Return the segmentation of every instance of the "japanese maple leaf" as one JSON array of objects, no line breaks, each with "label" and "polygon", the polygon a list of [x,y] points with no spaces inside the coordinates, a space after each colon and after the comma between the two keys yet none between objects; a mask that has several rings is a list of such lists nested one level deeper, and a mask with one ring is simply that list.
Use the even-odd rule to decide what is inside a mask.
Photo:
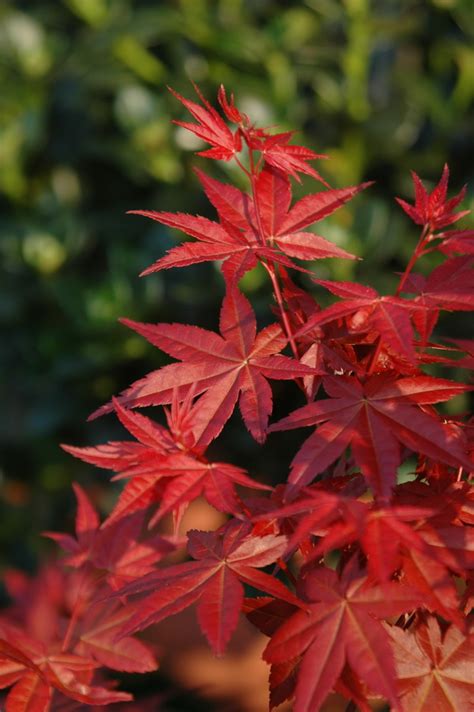
[{"label": "japanese maple leaf", "polygon": [[426,621],[417,626],[413,632],[394,627],[389,630],[393,643],[400,701],[403,712],[456,712],[472,709],[474,683],[474,634],[471,632],[465,635],[452,624],[443,635],[436,617],[428,616]]},{"label": "japanese maple leaf", "polygon": [[460,599],[455,582],[451,574],[442,561],[437,560],[435,551],[430,555],[414,548],[403,551],[401,566],[403,570],[405,581],[421,594],[423,598],[425,608],[432,612],[439,613],[444,619],[452,622],[463,631],[466,624],[460,610]]},{"label": "japanese maple leaf", "polygon": [[[255,181],[255,195],[253,199],[233,186],[221,183],[197,170],[197,174],[209,199],[218,211],[220,223],[202,217],[180,213],[134,210],[129,212],[133,214],[139,214],[180,230],[197,239],[197,243],[188,242],[169,250],[166,255],[144,271],[143,275],[167,268],[178,267],[211,260],[224,260],[223,273],[227,275],[240,277],[248,270],[256,266],[258,260],[269,259],[290,267],[299,268],[290,258],[309,260],[333,257],[356,259],[354,256],[318,235],[302,229],[331,214],[371,183],[366,183],[344,189],[323,191],[303,198],[291,207],[291,188],[288,176],[266,164]],[[254,201],[259,208],[256,212]]]},{"label": "japanese maple leaf", "polygon": [[85,492],[77,483],[73,483],[78,505],[76,516],[76,538],[64,533],[46,532],[45,535],[54,540],[69,554],[65,561],[69,566],[80,567],[87,562],[100,572],[102,578],[115,590],[128,582],[155,570],[155,564],[167,554],[174,550],[174,546],[158,534],[145,542],[138,541],[142,529],[144,516],[144,512],[135,512],[121,519],[120,524],[114,522],[105,527],[100,528],[100,519]]},{"label": "japanese maple leaf", "polygon": [[[351,334],[348,335],[345,327],[339,327],[336,321],[325,327],[317,326],[309,330],[302,328],[309,322],[312,317],[321,312],[321,307],[315,302],[314,298],[295,285],[289,277],[287,272],[283,267],[280,271],[280,278],[283,286],[282,293],[285,305],[287,317],[292,327],[292,332],[298,335],[295,339],[303,363],[312,366],[328,373],[348,373],[365,374],[366,368],[354,349],[354,343],[358,343],[360,337],[353,338]],[[313,401],[322,381],[322,376],[311,376],[304,379],[305,391],[308,401]]]},{"label": "japanese maple leaf", "polygon": [[315,328],[332,323],[344,318],[348,329],[350,333],[366,332],[370,330],[375,331],[382,342],[387,344],[395,353],[401,354],[411,363],[415,363],[414,334],[410,318],[411,314],[416,308],[410,301],[395,296],[380,296],[376,290],[371,287],[349,282],[339,282],[316,279],[315,281],[336,295],[342,298],[342,300],[313,315],[295,336],[300,337]]},{"label": "japanese maple leaf", "polygon": [[469,568],[474,568],[474,530],[472,527],[463,525],[444,525],[439,521],[419,523],[418,531],[428,545],[431,552],[441,562],[447,567],[462,574]]},{"label": "japanese maple leaf", "polygon": [[428,226],[429,230],[433,231],[454,223],[462,217],[470,212],[469,210],[459,212],[455,214],[454,210],[464,198],[466,191],[466,186],[453,198],[446,200],[449,175],[449,169],[447,164],[445,164],[441,178],[438,184],[431,193],[427,192],[417,174],[412,171],[412,175],[415,191],[415,205],[413,206],[398,197],[396,199],[403,209],[416,224]]},{"label": "japanese maple leaf", "polygon": [[382,583],[390,580],[393,574],[401,565],[401,551],[415,549],[430,555],[430,546],[416,529],[426,519],[434,515],[434,510],[411,506],[391,506],[381,507],[331,492],[326,492],[316,487],[303,489],[295,501],[273,511],[273,515],[278,518],[292,516],[296,521],[293,532],[289,539],[288,553],[292,552],[311,535],[321,537],[306,557],[306,562],[319,558],[325,553],[357,543],[367,557],[367,569],[374,580]]},{"label": "japanese maple leaf", "polygon": [[338,190],[328,190],[306,196],[291,206],[291,188],[289,178],[280,170],[276,170],[270,166],[264,166],[257,178],[255,186],[255,201],[259,222],[259,227],[268,245],[276,245],[289,256],[304,259],[319,259],[325,257],[343,257],[355,259],[356,258],[314,233],[301,231],[306,227],[319,221],[331,214],[372,183],[366,183]]},{"label": "japanese maple leaf", "polygon": [[[291,502],[279,502],[280,506],[269,507],[264,513],[254,515],[253,520],[257,522],[278,522],[277,530],[282,531],[290,537],[286,556],[290,555],[301,545],[306,550],[304,543],[311,534],[326,534],[328,525],[345,516],[345,498],[340,496],[335,492],[326,492],[320,489],[303,488]],[[292,490],[290,485],[286,490],[289,496]]]},{"label": "japanese maple leaf", "polygon": [[[108,527],[116,521],[159,502],[159,508],[150,521],[149,527],[170,511],[182,515],[186,505],[202,493],[210,504],[220,511],[237,514],[241,511],[235,490],[236,485],[257,489],[270,489],[250,478],[243,469],[224,462],[211,462],[204,455],[208,442],[210,424],[199,399],[193,404],[190,392],[182,404],[173,399],[171,410],[166,412],[169,430],[140,414],[124,408],[113,398],[115,410],[122,424],[139,440],[141,448],[134,465],[126,449],[126,458],[110,457],[108,448],[104,458],[104,445],[93,448],[78,448],[63,446],[68,452],[88,462],[120,472],[114,479],[129,478],[114,509],[103,526]],[[109,448],[113,445],[120,451],[126,443],[109,443]]]},{"label": "japanese maple leaf", "polygon": [[261,152],[268,164],[292,175],[299,181],[298,172],[310,175],[327,185],[322,177],[306,162],[327,157],[323,155],[317,154],[303,146],[289,145],[289,141],[294,132],[286,132],[272,135],[265,129],[259,129],[252,126],[247,116],[236,108],[233,95],[229,102],[224,88],[221,84],[218,93],[218,101],[227,118],[240,126],[236,131],[232,132],[215,109],[207,101],[202,95],[196,85],[193,85],[203,106],[186,99],[170,88],[171,93],[187,108],[197,123],[178,121],[172,122],[191,132],[213,147],[197,154],[209,158],[228,161],[242,150],[242,137],[251,149]]},{"label": "japanese maple leaf", "polygon": [[120,602],[93,604],[92,600],[98,591],[96,578],[91,570],[84,568],[66,573],[55,564],[50,564],[33,577],[28,577],[20,572],[10,572],[5,581],[9,595],[14,601],[0,616],[0,639],[16,646],[22,651],[23,658],[5,657],[9,664],[2,660],[2,646],[0,642],[0,688],[17,683],[10,694],[12,710],[16,710],[13,701],[25,698],[25,710],[36,709],[33,705],[50,699],[54,687],[76,701],[101,705],[118,700],[127,700],[132,698],[126,693],[109,694],[107,689],[91,687],[95,669],[102,665],[114,669],[132,672],[153,671],[157,666],[150,648],[140,641],[129,638],[117,640],[116,634],[125,619],[124,609]]},{"label": "japanese maple leaf", "polygon": [[[311,531],[321,537],[313,548],[306,554],[306,563],[319,559],[325,553],[351,545],[359,545],[367,558],[367,569],[373,580],[383,584],[391,579],[395,572],[402,571],[406,582],[421,595],[428,610],[437,612],[463,629],[464,621],[459,609],[460,601],[451,571],[460,571],[462,576],[472,562],[473,543],[464,528],[456,527],[457,531],[441,532],[439,537],[432,526],[422,521],[434,513],[415,507],[367,507],[365,503],[346,500],[345,505],[340,507],[340,516],[328,522],[317,516],[318,508],[316,504],[313,517],[309,511],[301,520],[290,540],[289,551],[305,536]],[[445,549],[441,547],[451,536],[451,546],[459,546],[450,554],[449,548]]]},{"label": "japanese maple leaf", "polygon": [[[140,672],[155,670],[157,666],[150,648],[140,641],[130,638],[117,641],[116,629],[120,627],[125,617],[123,606],[118,602],[103,601],[95,604],[93,600],[100,589],[102,600],[106,589],[97,587],[98,581],[97,572],[83,567],[78,571],[65,572],[56,565],[51,564],[34,578],[24,576],[8,577],[6,581],[8,592],[14,601],[0,618],[0,629],[6,630],[8,639],[24,642],[23,647],[36,661],[40,649],[57,661],[59,653],[71,653],[83,659],[82,666],[88,661],[87,670],[97,667],[96,662],[113,669]],[[140,576],[137,566],[136,574],[124,578],[119,582],[123,584]],[[65,638],[68,615],[74,624]],[[13,629],[12,624],[17,621],[22,625]],[[53,585],[59,586],[54,592],[49,587]],[[148,570],[145,565],[141,571]],[[59,577],[51,576],[57,572]],[[122,534],[127,537],[127,530]]]},{"label": "japanese maple leaf", "polygon": [[163,467],[164,476],[171,477],[167,482],[162,493],[159,509],[151,519],[150,526],[160,519],[170,511],[175,511],[185,506],[202,494],[211,505],[220,511],[239,515],[242,509],[235,491],[235,485],[254,489],[269,490],[269,486],[259,483],[249,477],[243,469],[227,463],[200,461],[196,459],[182,454],[171,459]]},{"label": "japanese maple leaf", "polygon": [[384,588],[369,585],[367,578],[352,558],[339,579],[335,571],[325,568],[309,570],[304,580],[303,590],[309,609],[296,612],[275,633],[264,651],[263,656],[266,661],[273,664],[280,664],[302,655],[295,693],[294,712],[317,712],[327,696],[337,683],[346,664],[372,689],[398,706],[395,670],[389,636],[379,619],[409,611],[420,605],[420,597],[410,589],[398,583],[388,583]]},{"label": "japanese maple leaf", "polygon": [[[257,264],[257,257],[282,260],[276,251],[268,249],[258,242],[254,233],[250,230],[246,234],[203,217],[180,213],[174,213],[144,210],[131,210],[128,214],[138,214],[179,230],[197,239],[199,242],[188,242],[168,250],[165,256],[161,258],[141,273],[142,276],[162,270],[210,261],[223,260],[223,271],[225,275],[233,276],[237,274],[239,278],[247,271],[254,268]],[[238,189],[228,185],[222,184],[227,189],[226,193],[235,193],[244,196]],[[286,264],[294,265],[287,260],[283,260]],[[243,203],[248,195],[242,198]]]},{"label": "japanese maple leaf", "polygon": [[80,622],[75,637],[74,652],[87,658],[91,658],[106,667],[120,671],[142,673],[153,671],[158,667],[150,648],[140,641],[129,636],[118,638],[122,628],[128,621],[129,612],[122,604],[109,601],[104,601],[88,607]]},{"label": "japanese maple leaf", "polygon": [[413,321],[424,342],[427,343],[438,320],[440,311],[468,311],[474,309],[474,298],[472,288],[472,283],[474,275],[472,268],[474,261],[472,256],[462,256],[448,260],[439,266],[427,277],[420,274],[412,273],[405,282],[404,291],[418,295],[412,301],[413,311],[412,315]]},{"label": "japanese maple leaf", "polygon": [[308,174],[328,187],[328,184],[316,170],[312,166],[308,165],[308,161],[323,159],[328,157],[322,154],[318,154],[311,150],[302,146],[288,144],[294,132],[290,132],[264,136],[262,140],[252,141],[248,142],[255,147],[261,152],[267,163],[281,172],[292,176],[300,183],[300,179],[298,173]]},{"label": "japanese maple leaf", "polygon": [[[416,528],[417,536],[421,538],[424,544],[423,548],[404,547],[401,565],[407,582],[423,594],[425,605],[429,610],[439,613],[444,619],[452,622],[465,632],[465,621],[461,613],[459,592],[452,571],[465,579],[474,567],[474,534],[471,527],[463,525],[447,525],[440,516],[435,516],[424,522],[419,522]],[[449,492],[447,498],[449,502]]]},{"label": "japanese maple leaf", "polygon": [[396,500],[399,504],[421,506],[434,510],[436,513],[430,523],[444,526],[455,524],[461,526],[465,524],[474,525],[474,486],[467,482],[459,481],[453,481],[453,477],[441,481],[432,480],[428,483],[417,480],[406,482],[396,488]]},{"label": "japanese maple leaf", "polygon": [[235,490],[235,485],[256,489],[267,490],[268,486],[259,483],[249,477],[243,469],[227,463],[203,461],[184,454],[177,454],[161,465],[156,473],[132,477],[125,486],[114,509],[104,525],[108,527],[136,510],[142,510],[159,501],[159,506],[149,522],[149,528],[171,511],[179,520],[189,503],[202,494],[207,501],[219,511],[236,514],[240,513],[241,509]]},{"label": "japanese maple leaf", "polygon": [[22,630],[4,623],[0,623],[0,688],[13,686],[6,699],[5,712],[48,712],[54,689],[58,690],[66,696],[83,703],[94,705],[107,705],[115,702],[132,700],[132,696],[127,693],[109,691],[102,687],[91,686],[92,671],[99,666],[91,660],[74,654],[50,651],[40,642],[26,635]]},{"label": "japanese maple leaf", "polygon": [[397,374],[388,372],[370,377],[363,383],[352,376],[324,377],[324,387],[330,398],[311,403],[297,410],[269,428],[271,432],[318,424],[318,428],[305,442],[293,460],[289,482],[303,487],[342,454],[350,443],[353,456],[376,495],[383,500],[389,498],[396,481],[396,472],[401,460],[399,442],[414,451],[454,467],[473,467],[466,454],[465,445],[458,432],[443,423],[433,413],[423,410],[420,406],[444,401],[470,389],[465,385],[423,375],[398,379]]},{"label": "japanese maple leaf", "polygon": [[429,310],[439,309],[449,311],[468,311],[474,309],[474,295],[472,287],[474,278],[474,272],[472,268],[474,264],[474,258],[470,256],[461,256],[448,260],[432,271],[430,275],[426,278],[418,274],[412,274],[407,282],[406,291],[418,293],[414,301],[416,306]]},{"label": "japanese maple leaf", "polygon": [[[196,395],[205,392],[199,406],[206,415],[208,441],[217,436],[231,415],[238,399],[243,421],[257,442],[265,441],[268,419],[272,409],[272,393],[266,378],[290,380],[315,373],[313,369],[279,353],[285,347],[287,340],[278,324],[272,324],[257,334],[255,315],[247,299],[235,287],[228,290],[222,306],[220,318],[220,335],[195,326],[176,324],[143,324],[127,320],[123,321],[153,344],[183,362],[165,366],[133,384],[118,399],[121,404],[131,407],[162,404],[171,402],[175,388],[182,400],[192,385]],[[108,412],[114,407],[111,403],[97,411],[92,417]]]},{"label": "japanese maple leaf", "polygon": [[135,413],[121,405],[117,399],[112,399],[113,407],[118,418],[127,431],[136,438],[136,441],[115,441],[93,447],[76,447],[63,444],[61,447],[67,452],[78,458],[102,468],[113,470],[121,474],[115,479],[126,477],[134,477],[160,473],[162,464],[175,454],[193,453],[197,456],[202,456],[206,447],[204,418],[200,417],[198,405],[193,403],[193,389],[190,389],[185,399],[180,403],[177,399],[177,393],[173,392],[171,410],[164,409],[168,424],[168,428],[145,416]]},{"label": "japanese maple leaf", "polygon": [[216,160],[230,161],[242,148],[241,136],[239,132],[232,132],[215,109],[210,105],[200,92],[196,85],[193,85],[203,105],[202,106],[185,98],[169,87],[171,92],[189,111],[197,123],[177,121],[172,122],[195,134],[199,138],[213,146],[213,148],[199,153],[199,155]]},{"label": "japanese maple leaf", "polygon": [[149,593],[134,604],[130,604],[129,619],[122,629],[124,635],[144,628],[177,613],[192,604],[197,603],[198,620],[201,628],[215,652],[222,654],[237,625],[244,598],[243,582],[297,606],[299,601],[281,582],[258,569],[276,561],[286,548],[286,537],[272,535],[257,537],[251,535],[251,525],[233,520],[216,532],[188,531],[188,551],[195,560],[163,569],[127,586],[118,593],[125,595]]},{"label": "japanese maple leaf", "polygon": [[[258,597],[260,598],[245,599],[244,609],[248,619],[253,624],[262,632],[269,637],[273,636],[281,625],[293,614],[297,612],[297,608],[286,603],[269,597]],[[269,678],[270,692],[270,709],[277,707],[286,700],[294,697],[298,676],[298,672],[301,656],[291,660],[271,665]],[[354,701],[362,712],[370,712],[372,707],[366,702],[368,692],[346,664],[335,687],[335,691]]]}]

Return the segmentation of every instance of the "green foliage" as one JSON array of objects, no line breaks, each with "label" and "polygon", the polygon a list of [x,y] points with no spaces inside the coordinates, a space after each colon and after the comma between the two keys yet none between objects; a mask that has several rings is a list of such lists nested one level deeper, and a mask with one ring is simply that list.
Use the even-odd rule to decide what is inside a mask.
[{"label": "green foliage", "polygon": [[[21,563],[31,550],[27,532],[56,527],[63,517],[64,498],[57,496],[57,512],[51,512],[51,491],[64,494],[73,476],[84,477],[85,472],[57,449],[58,441],[81,442],[90,436],[76,426],[96,406],[148,368],[152,352],[115,322],[118,316],[157,321],[186,321],[214,327],[216,295],[223,290],[216,270],[207,265],[190,269],[185,279],[175,273],[150,276],[137,285],[134,276],[175,243],[170,230],[123,214],[128,209],[182,210],[184,192],[188,211],[213,215],[200,196],[189,164],[199,146],[169,120],[181,111],[165,85],[191,97],[193,80],[211,97],[222,81],[238,95],[239,103],[258,123],[302,127],[299,142],[332,157],[318,167],[334,188],[375,178],[377,186],[359,200],[356,211],[341,211],[330,220],[323,233],[349,251],[369,256],[360,265],[341,260],[319,272],[320,278],[359,279],[386,291],[385,267],[396,268],[411,252],[412,240],[401,241],[400,235],[414,236],[407,219],[393,208],[390,196],[410,193],[408,166],[427,179],[437,179],[445,160],[451,165],[453,191],[468,179],[473,50],[469,43],[470,3],[466,0],[344,0],[160,0],[11,0],[0,7],[0,215],[2,276],[0,284],[2,411],[5,415],[0,434],[3,448],[0,539],[4,550],[22,534],[24,548],[11,555]],[[257,271],[245,278],[257,299],[263,283]],[[96,426],[97,440],[113,436],[111,423]],[[249,444],[237,442],[233,447],[245,451]]]}]

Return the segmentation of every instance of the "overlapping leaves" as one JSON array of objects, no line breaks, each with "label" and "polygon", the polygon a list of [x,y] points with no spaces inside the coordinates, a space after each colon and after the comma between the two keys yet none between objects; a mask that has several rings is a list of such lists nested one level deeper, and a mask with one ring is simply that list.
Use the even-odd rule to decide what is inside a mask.
[{"label": "overlapping leaves", "polygon": [[[313,369],[280,353],[288,341],[279,324],[272,324],[258,333],[254,313],[248,301],[236,287],[230,287],[223,302],[220,317],[220,335],[198,327],[179,324],[142,324],[123,319],[125,324],[174,358],[181,359],[181,363],[171,364],[153,372],[127,389],[117,400],[122,404],[131,407],[171,403],[175,390],[182,399],[192,386],[196,395],[205,392],[200,401],[199,410],[205,422],[207,443],[216,437],[230,417],[238,400],[244,422],[250,432],[259,443],[265,441],[268,419],[272,409],[272,394],[267,379],[293,379],[315,373]],[[108,405],[97,411],[97,415],[112,410],[113,405]]]},{"label": "overlapping leaves", "polygon": [[[425,364],[457,365],[435,338],[440,312],[473,309],[472,230],[444,230],[467,213],[456,211],[465,191],[448,200],[448,168],[430,194],[414,173],[415,204],[398,201],[422,232],[394,296],[351,282],[315,281],[341,300],[325,309],[291,279],[288,269],[308,272],[293,261],[352,256],[307,228],[330,215],[369,184],[331,189],[309,162],[323,156],[291,143],[292,133],[256,128],[221,86],[217,97],[223,116],[197,92],[200,104],[173,92],[194,120],[175,122],[210,146],[200,154],[213,160],[235,161],[249,180],[248,193],[198,172],[204,191],[217,212],[218,221],[182,213],[135,211],[196,238],[169,251],[145,273],[219,259],[226,290],[220,316],[220,334],[189,325],[123,322],[177,361],[154,371],[97,411],[96,415],[113,411],[135,440],[81,448],[64,446],[72,455],[115,472],[126,483],[110,516],[102,524],[86,493],[77,485],[76,536],[48,533],[66,552],[67,575],[55,564],[34,583],[22,575],[6,576],[13,604],[0,620],[0,685],[13,687],[6,702],[6,712],[46,712],[57,690],[81,704],[101,705],[130,698],[108,689],[93,677],[100,666],[141,673],[156,667],[151,650],[131,635],[195,605],[201,629],[216,654],[224,653],[242,612],[270,639],[263,656],[270,665],[270,707],[294,697],[294,712],[317,712],[334,689],[368,712],[372,695],[386,699],[394,710],[457,712],[470,706],[472,632],[465,618],[473,603],[474,540],[472,534],[472,419],[440,415],[433,405],[469,395],[470,386],[423,373]],[[263,444],[268,431],[317,426],[294,457],[288,481],[264,496],[245,497],[236,486],[270,491],[239,467],[208,456],[207,450],[232,415],[238,401],[245,425],[256,441]],[[167,565],[162,560],[184,542],[177,532],[185,508],[200,496],[230,518],[218,531],[187,531],[189,561]],[[278,321],[258,332],[253,308],[238,286],[241,276],[261,262],[272,285]],[[308,402],[268,429],[273,403],[268,378],[294,380]],[[293,202],[290,180],[302,173],[321,181],[326,189]],[[413,270],[418,259],[437,248],[444,261],[426,276]],[[174,516],[175,534],[165,537],[148,531],[167,514]],[[163,404],[168,427],[132,409]],[[453,342],[469,355],[456,363],[472,369],[472,344],[467,337]],[[408,481],[397,482],[402,463]],[[254,599],[252,588],[267,595]]]},{"label": "overlapping leaves", "polygon": [[396,472],[401,461],[400,442],[411,450],[456,467],[470,467],[471,463],[467,455],[467,445],[458,431],[445,425],[432,413],[424,410],[422,406],[447,400],[467,390],[467,386],[423,375],[399,379],[396,374],[389,372],[372,376],[363,383],[354,376],[325,377],[324,382],[325,389],[330,398],[305,405],[271,427],[272,431],[315,425],[320,425],[305,442],[295,457],[289,481],[299,486],[305,485],[337,459],[350,443],[354,458],[378,497],[388,500],[396,481]]}]

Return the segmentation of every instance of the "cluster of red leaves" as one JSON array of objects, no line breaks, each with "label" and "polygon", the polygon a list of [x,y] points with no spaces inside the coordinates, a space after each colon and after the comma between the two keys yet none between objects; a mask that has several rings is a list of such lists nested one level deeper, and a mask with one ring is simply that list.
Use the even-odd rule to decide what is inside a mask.
[{"label": "cluster of red leaves", "polygon": [[85,493],[78,485],[74,485],[77,500],[76,537],[65,534],[47,533],[69,554],[63,562],[68,568],[52,564],[42,569],[34,580],[13,570],[3,577],[7,590],[14,603],[0,615],[0,688],[13,686],[5,701],[5,712],[41,712],[62,707],[62,700],[55,696],[55,706],[51,707],[54,691],[58,691],[74,702],[66,708],[72,711],[82,709],[84,705],[101,706],[132,699],[131,694],[115,691],[111,680],[102,677],[101,668],[105,667],[119,671],[143,673],[155,670],[157,666],[153,650],[142,642],[129,636],[122,636],[121,632],[129,617],[126,607],[119,602],[107,600],[114,591],[155,568],[155,564],[175,547],[172,543],[156,535],[144,543],[138,542],[143,523],[143,514],[137,513],[129,516],[118,526],[101,527],[98,515]]},{"label": "cluster of red leaves", "polygon": [[[44,712],[64,708],[58,691],[77,704],[104,705],[131,698],[101,678],[100,667],[143,673],[156,667],[152,654],[133,634],[194,604],[201,629],[216,654],[223,654],[242,613],[270,639],[263,655],[270,668],[270,708],[294,697],[294,712],[316,712],[334,689],[365,712],[377,697],[403,712],[468,710],[472,704],[474,631],[469,618],[474,599],[473,426],[467,418],[443,416],[434,406],[470,391],[472,386],[425,373],[425,366],[473,368],[474,342],[466,339],[443,343],[433,339],[441,312],[474,309],[473,230],[444,230],[467,212],[455,212],[465,193],[447,200],[448,167],[431,194],[414,173],[415,205],[398,201],[422,232],[395,294],[381,296],[373,288],[354,283],[315,279],[316,284],[339,299],[325,308],[291,279],[288,269],[313,274],[294,260],[355,257],[307,228],[328,216],[370,184],[332,190],[308,162],[322,156],[290,143],[291,133],[276,134],[254,127],[221,88],[217,99],[229,124],[199,93],[200,105],[174,93],[196,122],[176,122],[212,146],[200,154],[216,160],[235,161],[249,180],[249,193],[198,172],[198,177],[217,214],[217,220],[180,213],[134,211],[195,238],[172,249],[144,273],[220,259],[225,288],[218,333],[189,325],[122,322],[175,360],[135,383],[93,415],[114,412],[133,439],[84,448],[64,446],[72,455],[113,472],[126,482],[114,510],[102,524],[82,489],[75,487],[78,504],[76,536],[48,533],[67,552],[65,572],[54,566],[43,571],[34,583],[11,573],[6,582],[14,604],[0,617],[0,683],[11,687],[5,712]],[[245,428],[262,445],[270,432],[312,427],[312,432],[294,456],[287,481],[274,489],[255,480],[241,467],[207,458],[206,451],[230,418],[238,402]],[[156,566],[168,552],[185,546],[177,535],[166,540],[152,530],[165,514],[172,514],[176,529],[188,505],[200,495],[229,518],[217,531],[188,531],[186,562]],[[258,332],[254,310],[238,285],[241,277],[259,263],[266,270],[273,290],[277,321]],[[293,380],[307,403],[271,426],[273,378]],[[291,179],[302,173],[318,179],[326,188],[292,203]],[[418,258],[437,249],[439,265],[428,276],[413,271]],[[166,426],[134,411],[140,406],[164,406]],[[399,480],[401,465],[412,477]],[[252,496],[240,488],[261,490]]]}]

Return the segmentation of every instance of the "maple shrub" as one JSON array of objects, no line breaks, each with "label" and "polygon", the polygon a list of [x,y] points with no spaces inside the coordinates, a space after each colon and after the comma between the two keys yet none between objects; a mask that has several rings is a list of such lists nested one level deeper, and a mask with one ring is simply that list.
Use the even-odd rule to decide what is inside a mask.
[{"label": "maple shrub", "polygon": [[[225,289],[218,332],[184,324],[122,322],[175,360],[136,382],[92,416],[114,413],[132,438],[92,447],[63,446],[72,455],[112,472],[125,483],[112,513],[102,522],[84,490],[76,484],[76,534],[47,533],[68,555],[44,566],[34,578],[9,570],[4,579],[12,604],[0,615],[0,685],[8,690],[5,712],[43,712],[112,704],[132,710],[131,695],[117,690],[103,669],[143,673],[158,667],[152,647],[134,634],[193,605],[201,629],[216,655],[224,654],[242,613],[269,639],[262,658],[270,665],[270,709],[292,698],[295,712],[317,712],[333,690],[348,698],[348,709],[370,710],[377,701],[401,712],[448,712],[473,710],[474,632],[468,617],[473,603],[474,544],[472,419],[438,412],[434,406],[472,390],[472,386],[425,373],[427,366],[473,369],[474,340],[443,339],[435,330],[442,311],[470,311],[474,305],[474,231],[449,227],[468,211],[456,211],[466,191],[447,199],[448,167],[430,194],[414,173],[415,204],[397,201],[420,229],[419,241],[393,295],[382,296],[365,284],[318,279],[295,259],[356,258],[308,228],[344,205],[370,184],[332,189],[308,162],[323,157],[290,142],[292,132],[276,133],[254,127],[221,87],[217,100],[227,121],[198,93],[200,104],[172,92],[191,114],[195,122],[175,122],[212,146],[199,155],[215,160],[234,161],[248,179],[248,193],[197,171],[199,181],[217,213],[217,220],[181,213],[131,210],[195,238],[171,249],[143,274],[218,259]],[[310,433],[293,458],[287,480],[274,488],[257,481],[240,466],[208,458],[206,451],[233,414],[237,401],[245,428],[263,446],[268,433],[303,427]],[[275,322],[258,331],[253,307],[239,285],[242,277],[259,264],[264,268],[273,289]],[[201,495],[228,519],[217,531],[189,530],[185,542],[177,530],[188,505]],[[273,379],[293,380],[295,392],[306,403],[270,426]],[[337,298],[324,308],[289,276],[294,269]],[[324,186],[293,203],[290,182],[306,173]],[[419,257],[436,251],[438,264],[428,276],[415,270]],[[141,406],[163,406],[166,426],[136,411]],[[170,514],[175,532],[166,536],[159,523]],[[167,555],[181,549],[182,563],[168,563]]]}]

